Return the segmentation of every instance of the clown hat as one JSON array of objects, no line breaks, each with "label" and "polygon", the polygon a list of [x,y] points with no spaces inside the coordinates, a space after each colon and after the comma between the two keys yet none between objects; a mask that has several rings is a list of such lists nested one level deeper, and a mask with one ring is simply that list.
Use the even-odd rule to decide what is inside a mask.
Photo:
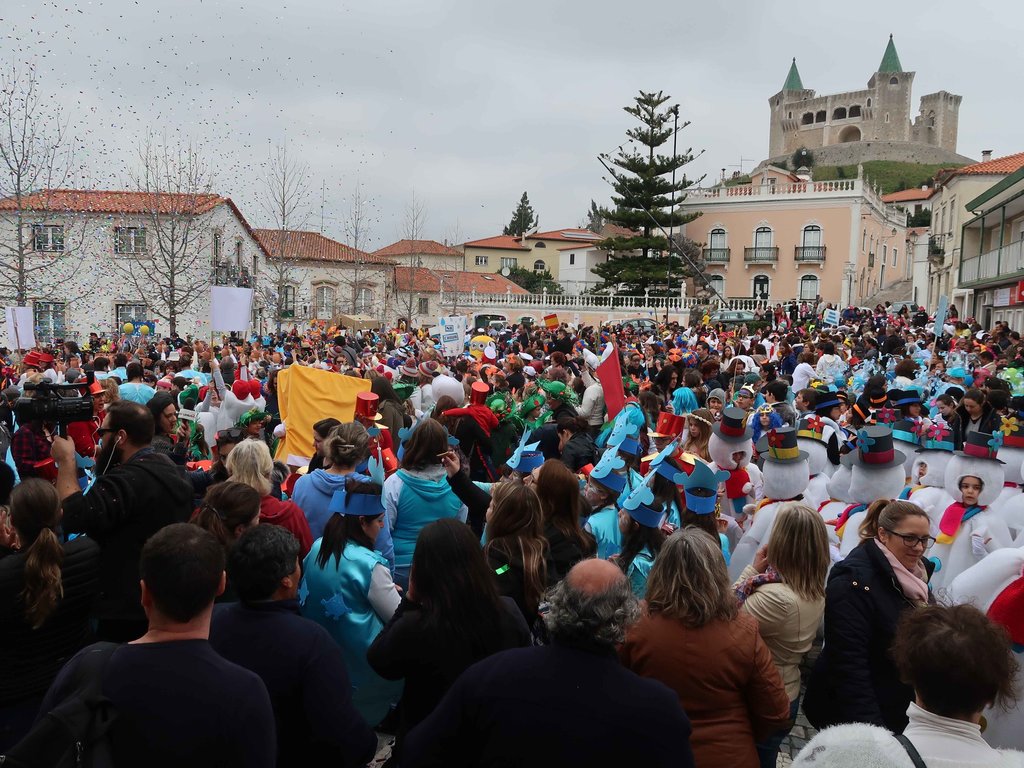
[{"label": "clown hat", "polygon": [[995,461],[1001,464],[1006,464],[997,457],[998,450],[1003,444],[1003,433],[998,431],[993,434],[981,432],[970,432],[965,435],[962,451],[955,451],[956,455],[977,459]]},{"label": "clown hat", "polygon": [[752,427],[746,424],[746,412],[739,408],[730,406],[723,409],[721,421],[717,422],[712,428],[714,434],[724,441],[732,443],[740,443],[752,440],[753,431]]},{"label": "clown hat", "polygon": [[351,493],[344,488],[334,492],[328,508],[329,513],[336,513],[346,516],[360,516],[375,517],[383,514],[384,510],[383,496],[379,493]]},{"label": "clown hat", "polygon": [[755,447],[760,457],[767,461],[774,463],[792,463],[807,459],[810,454],[799,449],[797,439],[797,430],[792,427],[786,426],[770,430],[760,438]]},{"label": "clown hat", "polygon": [[676,475],[675,482],[683,486],[686,508],[693,513],[700,515],[713,513],[717,506],[719,484],[728,479],[729,473],[722,470],[714,471],[708,463],[698,459],[694,463],[693,469],[689,474],[681,473]]},{"label": "clown hat", "polygon": [[905,463],[906,457],[904,453],[894,448],[892,431],[886,426],[880,425],[870,425],[862,428],[856,432],[856,450],[843,457],[842,462],[847,465],[856,465],[866,469],[881,469],[897,466]]},{"label": "clown hat", "polygon": [[364,420],[381,421],[383,417],[378,411],[379,403],[379,396],[369,391],[357,392],[355,407],[355,416]]},{"label": "clown hat", "polygon": [[686,422],[685,417],[662,411],[659,415],[654,431],[649,432],[649,436],[655,438],[676,438],[681,435]]},{"label": "clown hat", "polygon": [[617,473],[617,470],[625,469],[625,461],[614,448],[605,452],[590,472],[589,477],[593,480],[614,493],[621,494],[626,485],[626,477]]}]

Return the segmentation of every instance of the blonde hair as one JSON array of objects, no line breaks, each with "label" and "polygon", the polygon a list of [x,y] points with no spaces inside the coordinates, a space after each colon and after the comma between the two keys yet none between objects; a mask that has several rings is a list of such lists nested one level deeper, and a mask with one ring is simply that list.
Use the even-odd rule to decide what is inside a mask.
[{"label": "blonde hair", "polygon": [[105,404],[109,405],[120,400],[119,388],[116,380],[108,377],[100,381],[100,383],[104,391],[105,397]]},{"label": "blonde hair", "polygon": [[259,492],[261,497],[269,495],[272,487],[270,477],[273,467],[273,462],[268,448],[264,442],[258,440],[246,439],[237,444],[229,454],[225,464],[231,480],[250,486]]},{"label": "blonde hair", "polygon": [[797,502],[784,502],[778,509],[767,546],[768,561],[783,577],[785,582],[800,598],[810,601],[824,598],[826,576],[830,561],[827,529],[821,515],[807,505]]},{"label": "blonde hair", "polygon": [[332,466],[352,467],[358,464],[368,456],[369,435],[365,427],[357,422],[349,422],[335,426],[324,441],[322,449],[324,457],[329,460]]},{"label": "blonde hair", "polygon": [[688,525],[676,531],[665,540],[656,558],[648,580],[646,596],[649,610],[677,620],[689,628],[699,628],[715,620],[729,621],[736,617],[738,609],[737,601],[731,587],[720,543],[704,530]]}]

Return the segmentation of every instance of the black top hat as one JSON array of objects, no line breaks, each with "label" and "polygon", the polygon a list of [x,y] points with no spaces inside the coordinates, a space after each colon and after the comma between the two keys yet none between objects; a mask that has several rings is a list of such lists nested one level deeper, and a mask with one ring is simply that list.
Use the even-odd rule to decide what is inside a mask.
[{"label": "black top hat", "polygon": [[1005,462],[997,458],[997,453],[1003,442],[1004,436],[1002,432],[988,433],[975,431],[967,433],[964,438],[963,450],[954,452],[958,455],[970,458],[994,461],[1004,465]]},{"label": "black top hat", "polygon": [[882,425],[869,425],[858,430],[856,434],[856,450],[849,455],[849,462],[867,469],[882,469],[904,464],[906,457],[904,453],[894,448],[892,431],[889,427]]},{"label": "black top hat", "polygon": [[713,433],[726,442],[739,443],[752,440],[753,429],[746,424],[747,413],[738,407],[727,407],[723,409],[721,420],[712,427]]},{"label": "black top hat", "polygon": [[793,427],[787,426],[769,430],[757,443],[756,447],[759,457],[767,461],[775,463],[791,463],[808,459],[808,452],[798,449],[797,432]]}]

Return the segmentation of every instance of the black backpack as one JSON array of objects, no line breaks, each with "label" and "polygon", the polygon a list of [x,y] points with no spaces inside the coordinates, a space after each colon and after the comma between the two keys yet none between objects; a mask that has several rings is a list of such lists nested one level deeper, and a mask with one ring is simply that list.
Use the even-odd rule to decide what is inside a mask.
[{"label": "black backpack", "polygon": [[116,712],[111,702],[102,695],[103,673],[110,658],[119,645],[112,643],[98,643],[89,647],[80,657],[68,695],[36,723],[20,742],[5,755],[0,755],[0,766],[18,768],[113,768],[113,761],[107,735],[116,718]]}]

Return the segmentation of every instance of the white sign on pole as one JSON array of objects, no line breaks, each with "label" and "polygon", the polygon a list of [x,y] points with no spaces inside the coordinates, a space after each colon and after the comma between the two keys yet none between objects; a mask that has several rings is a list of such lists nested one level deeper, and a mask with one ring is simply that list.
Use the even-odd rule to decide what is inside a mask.
[{"label": "white sign on pole", "polygon": [[251,325],[251,311],[253,295],[252,289],[220,286],[212,286],[211,291],[211,302],[210,306],[211,330],[223,332],[246,332]]},{"label": "white sign on pole", "polygon": [[464,341],[467,330],[467,319],[462,316],[439,317],[440,337],[443,355],[453,358],[461,355],[464,349]]},{"label": "white sign on pole", "polygon": [[840,314],[838,310],[834,309],[826,309],[823,314],[823,323],[838,326],[840,319]]},{"label": "white sign on pole", "polygon": [[9,307],[5,309],[6,319],[6,327],[8,343],[17,349],[30,349],[35,347],[33,311],[31,307]]}]

